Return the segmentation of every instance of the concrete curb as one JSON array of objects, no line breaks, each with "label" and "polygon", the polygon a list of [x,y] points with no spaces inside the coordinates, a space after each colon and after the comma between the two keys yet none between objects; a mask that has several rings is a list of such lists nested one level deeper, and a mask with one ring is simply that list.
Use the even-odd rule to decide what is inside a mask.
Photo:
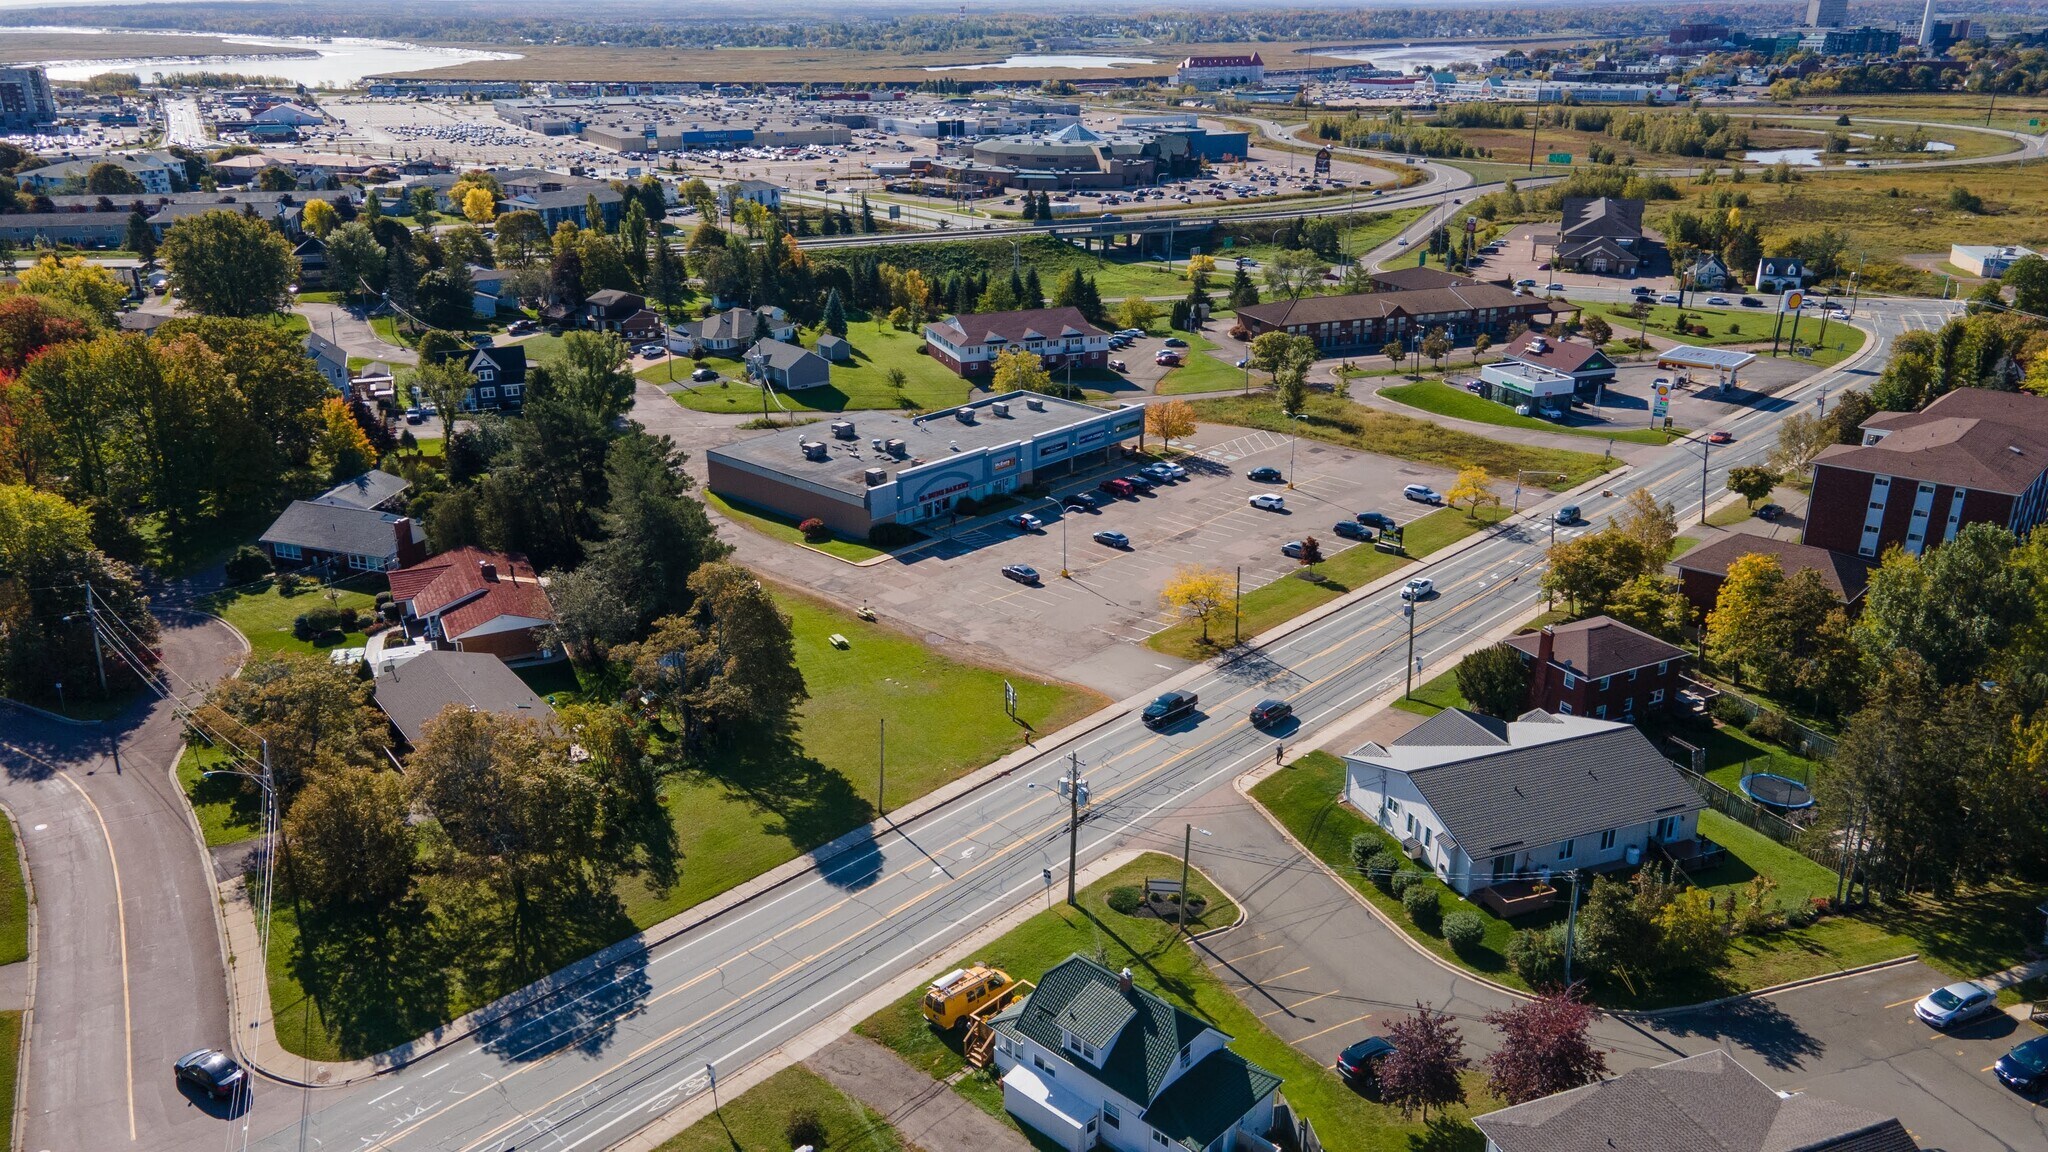
[{"label": "concrete curb", "polygon": [[1714,1008],[1742,1001],[1766,997],[1791,990],[1852,977],[1919,961],[1920,954],[1916,953],[1804,978],[1690,1005],[1648,1010],[1617,1010],[1601,1009],[1602,1014],[1614,1019],[1643,1021],[1660,1019]]},{"label": "concrete curb", "polygon": [[16,709],[50,721],[76,727],[96,727],[102,724],[102,720],[83,720],[71,718],[12,698],[0,697],[0,707],[7,707]]},{"label": "concrete curb", "polygon": [[10,808],[0,804],[0,813],[4,813],[13,830],[18,864],[23,880],[26,900],[27,934],[27,954],[23,962],[28,965],[28,978],[21,1015],[20,1035],[18,1040],[16,1085],[12,1102],[12,1137],[8,1152],[21,1152],[25,1138],[24,1125],[28,1105],[27,1078],[19,1072],[29,1067],[30,1046],[38,969],[38,912],[33,878],[28,865],[25,842],[21,834],[21,826]]}]

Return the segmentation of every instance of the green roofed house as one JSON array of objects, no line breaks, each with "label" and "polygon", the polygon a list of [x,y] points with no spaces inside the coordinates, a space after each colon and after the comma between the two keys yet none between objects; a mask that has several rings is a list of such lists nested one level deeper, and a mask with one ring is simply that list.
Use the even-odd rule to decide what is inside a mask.
[{"label": "green roofed house", "polygon": [[996,1035],[995,1062],[1003,1074],[1005,1108],[1016,1117],[1069,1152],[1083,1152],[1097,1144],[1124,1152],[1250,1152],[1267,1149],[1280,1077],[1249,1062],[1226,1047],[1231,1037],[1133,983],[1129,969],[1118,973],[1077,954],[1044,973],[1032,993],[990,1021]]}]

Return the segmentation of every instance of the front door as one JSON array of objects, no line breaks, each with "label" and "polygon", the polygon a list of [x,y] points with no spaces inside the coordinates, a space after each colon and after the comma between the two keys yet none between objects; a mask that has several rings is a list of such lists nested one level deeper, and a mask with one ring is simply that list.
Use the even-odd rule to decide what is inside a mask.
[{"label": "front door", "polygon": [[1498,883],[1504,880],[1514,872],[1515,855],[1511,854],[1503,854],[1495,857],[1492,862],[1492,877],[1494,882]]}]

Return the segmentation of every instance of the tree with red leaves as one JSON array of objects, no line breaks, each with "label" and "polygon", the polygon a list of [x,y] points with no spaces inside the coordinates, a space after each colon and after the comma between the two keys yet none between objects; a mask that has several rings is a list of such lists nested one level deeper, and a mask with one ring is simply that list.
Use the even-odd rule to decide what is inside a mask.
[{"label": "tree with red leaves", "polygon": [[1511,1104],[1519,1104],[1596,1082],[1608,1072],[1604,1052],[1592,1045],[1587,1034],[1594,1010],[1580,999],[1576,987],[1487,1014],[1485,1021],[1503,1034],[1503,1044],[1484,1059],[1490,1092]]},{"label": "tree with red leaves", "polygon": [[0,371],[17,375],[29,359],[49,346],[90,337],[93,333],[92,325],[75,307],[21,292],[0,293]]},{"label": "tree with red leaves", "polygon": [[1378,1082],[1385,1101],[1400,1108],[1405,1117],[1419,1110],[1426,1121],[1430,1106],[1445,1107],[1467,1099],[1461,1075],[1472,1063],[1464,1053],[1462,1037],[1449,1015],[1418,1002],[1415,1014],[1391,1024],[1386,1035],[1396,1050],[1383,1058],[1378,1067]]}]

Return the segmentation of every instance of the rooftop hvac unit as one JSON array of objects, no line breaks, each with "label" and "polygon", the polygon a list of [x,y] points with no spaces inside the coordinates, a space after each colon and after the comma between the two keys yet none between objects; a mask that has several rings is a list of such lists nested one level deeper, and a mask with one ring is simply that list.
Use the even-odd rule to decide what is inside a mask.
[{"label": "rooftop hvac unit", "polygon": [[867,486],[879,486],[887,482],[887,474],[885,470],[880,468],[869,468],[864,471],[864,479]]},{"label": "rooftop hvac unit", "polygon": [[961,407],[955,411],[956,419],[963,423],[972,424],[975,422],[976,418],[975,410],[970,407]]},{"label": "rooftop hvac unit", "polygon": [[851,441],[856,441],[858,437],[854,423],[847,420],[834,421],[830,426],[830,431],[835,439]]},{"label": "rooftop hvac unit", "polygon": [[886,450],[891,456],[901,457],[907,452],[907,445],[905,441],[899,438],[892,438],[887,441]]},{"label": "rooftop hvac unit", "polygon": [[823,442],[808,441],[803,444],[804,457],[814,461],[823,461],[829,458],[828,446]]},{"label": "rooftop hvac unit", "polygon": [[[871,449],[879,453],[884,450],[884,440],[881,438],[871,438]],[[893,441],[890,443],[898,443]]]},{"label": "rooftop hvac unit", "polygon": [[1009,417],[1009,405],[1005,402],[996,402],[990,405],[990,409],[993,415],[997,417]]},{"label": "rooftop hvac unit", "polygon": [[1041,398],[1033,397],[1028,397],[1024,400],[1027,409],[1041,412],[1045,410],[1045,406],[1044,402]]}]

